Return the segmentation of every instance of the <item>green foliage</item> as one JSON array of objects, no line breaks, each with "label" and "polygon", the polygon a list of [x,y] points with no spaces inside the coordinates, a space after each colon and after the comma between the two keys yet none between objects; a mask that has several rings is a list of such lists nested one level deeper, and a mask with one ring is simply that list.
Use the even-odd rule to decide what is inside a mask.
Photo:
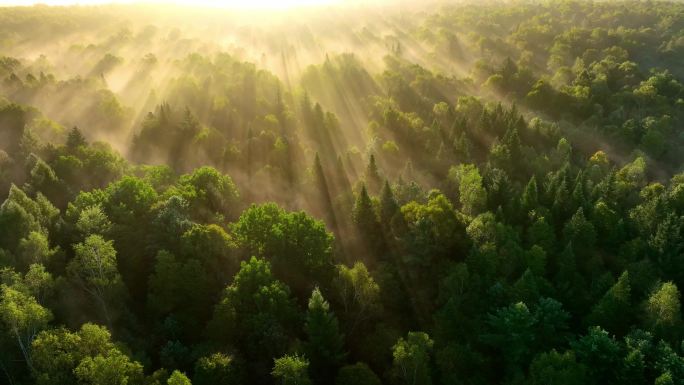
[{"label": "green foliage", "polygon": [[235,385],[242,384],[244,380],[243,378],[244,374],[242,371],[241,366],[234,357],[220,353],[216,353],[209,356],[204,356],[197,360],[194,370],[193,383],[196,385],[209,385],[216,384]]},{"label": "green foliage", "polygon": [[36,382],[41,385],[83,382],[89,384],[101,384],[140,383],[143,376],[141,364],[132,360],[117,347],[110,339],[110,334],[104,327],[91,324],[84,324],[76,333],[63,329],[48,330],[41,332],[33,342],[34,359]]},{"label": "green foliage", "polygon": [[458,186],[458,196],[463,212],[469,215],[474,216],[480,213],[485,209],[485,205],[487,201],[487,193],[483,186],[482,178],[477,167],[471,164],[462,164],[458,166],[453,166],[449,171],[448,180]]},{"label": "green foliage", "polygon": [[396,199],[393,191],[388,181],[385,181],[380,196],[379,215],[381,224],[387,228],[387,227],[391,226],[392,222],[395,217],[395,215],[399,212],[400,208]]},{"label": "green foliage", "polygon": [[376,193],[380,190],[382,183],[382,178],[378,169],[375,156],[371,153],[364,177],[364,180],[371,192]]},{"label": "green foliage", "polygon": [[192,385],[191,381],[182,373],[177,370],[175,370],[171,375],[167,381],[167,385]]},{"label": "green foliage", "polygon": [[596,241],[596,232],[593,225],[586,218],[582,208],[580,208],[565,225],[563,231],[564,239],[568,244],[572,244],[576,253],[583,256],[591,252]]},{"label": "green foliage", "polygon": [[309,370],[313,378],[318,382],[331,382],[335,372],[343,362],[346,355],[344,351],[344,336],[340,333],[338,321],[334,314],[329,309],[329,304],[323,297],[319,289],[315,288],[312,293],[308,303],[308,309],[304,327],[307,339],[303,347],[307,357],[311,357]]},{"label": "green foliage", "polygon": [[535,321],[534,316],[524,303],[520,302],[498,310],[495,314],[490,315],[488,323],[493,333],[483,336],[486,342],[501,349],[503,354],[507,361],[511,362],[514,368],[527,359],[531,351],[533,341],[535,337],[534,328]]},{"label": "green foliage", "polygon": [[234,252],[235,247],[233,239],[222,228],[217,225],[203,225],[195,224],[182,234],[180,241],[180,254],[186,258],[198,260],[212,277],[206,277],[207,283],[214,286],[223,287],[237,271],[238,264]]},{"label": "green foliage", "polygon": [[202,167],[195,170],[190,174],[187,174],[180,177],[177,188],[179,193],[190,204],[190,211],[195,219],[202,222],[219,222],[225,219],[233,219],[238,213],[237,207],[239,203],[239,194],[237,188],[230,176],[219,173],[216,169],[209,167]]},{"label": "green foliage", "polygon": [[547,353],[542,353],[533,360],[530,367],[530,378],[532,384],[564,385],[587,384],[587,378],[586,367],[577,363],[573,350],[562,353],[553,350]]},{"label": "green foliage", "polygon": [[274,357],[281,356],[287,349],[290,335],[299,316],[288,287],[273,277],[269,262],[253,257],[248,261],[243,262],[231,285],[226,288],[220,300],[215,307],[213,317],[209,325],[209,334],[216,343],[232,343],[241,348],[251,365],[270,365],[269,361]]},{"label": "green foliage", "polygon": [[76,229],[85,236],[93,235],[94,234],[107,235],[111,229],[112,225],[100,206],[97,205],[86,208],[80,212],[80,215],[76,224]]},{"label": "green foliage", "polygon": [[[97,385],[95,384],[112,385],[126,383],[133,383],[140,382],[142,377],[142,366],[136,362],[131,362],[129,358],[120,352],[114,350],[109,352],[106,356],[98,355],[94,357],[87,356],[83,358],[74,370],[75,377],[79,383]],[[189,384],[189,381],[184,382],[180,381],[172,375],[168,383],[170,385],[184,385]]]},{"label": "green foliage", "polygon": [[29,233],[27,237],[20,240],[17,252],[18,259],[17,264],[22,270],[35,263],[41,264],[45,264],[49,263],[51,258],[56,252],[56,250],[50,248],[49,242],[46,236],[40,232],[33,231]]},{"label": "green foliage", "polygon": [[325,227],[322,222],[313,218],[304,212],[287,212],[275,204],[271,203],[258,206],[254,205],[244,211],[238,220],[231,228],[240,246],[244,248],[247,254],[264,258],[269,260],[273,267],[274,275],[300,291],[308,289],[317,282],[321,285],[327,285],[333,273],[332,257],[334,237]]},{"label": "green foliage", "polygon": [[69,131],[66,142],[66,147],[73,151],[78,149],[79,147],[87,145],[87,142],[81,131],[75,126]]},{"label": "green foliage", "polygon": [[680,294],[676,285],[671,282],[666,282],[655,288],[644,304],[644,311],[645,325],[651,330],[660,335],[673,337],[679,334],[679,329],[681,326],[681,313]]},{"label": "green foliage", "polygon": [[612,378],[616,378],[622,369],[620,353],[620,347],[617,341],[604,330],[597,326],[589,328],[588,334],[582,337],[571,345],[577,356],[578,362],[585,365],[589,368],[588,375],[597,383],[601,383]]},{"label": "green foliage", "polygon": [[272,375],[276,380],[279,383],[283,385],[308,385],[312,383],[308,376],[307,371],[309,363],[305,358],[294,355],[294,356],[286,355],[275,360]]},{"label": "green foliage", "polygon": [[434,342],[425,332],[409,332],[406,338],[400,338],[392,348],[393,362],[393,374],[398,384],[427,385],[432,384],[430,364],[430,357]]},{"label": "green foliage", "polygon": [[157,256],[154,270],[149,280],[148,301],[149,309],[152,315],[159,319],[166,316],[173,315],[184,329],[189,332],[200,327],[202,321],[208,319],[212,303],[211,299],[212,295],[209,274],[197,259],[178,260],[175,256],[162,250]]},{"label": "green foliage", "polygon": [[381,382],[377,375],[365,364],[361,363],[357,363],[353,365],[346,365],[339,370],[337,377],[335,381],[335,385],[380,385]]},{"label": "green foliage", "polygon": [[99,307],[106,322],[111,326],[112,318],[110,311],[112,301],[122,301],[121,295],[125,292],[117,266],[116,253],[112,241],[107,241],[97,234],[86,237],[85,242],[74,245],[75,258],[69,263],[67,270],[70,278],[93,299],[97,307]]},{"label": "green foliage", "polygon": [[601,326],[613,334],[624,335],[627,331],[631,323],[632,306],[631,301],[631,290],[628,272],[624,272],[617,281],[605,294],[594,307],[588,316],[586,323],[596,326]]},{"label": "green foliage", "polygon": [[420,204],[414,201],[409,203],[400,209],[408,228],[407,232],[403,237],[409,250],[414,257],[416,264],[427,265],[434,261],[438,261],[443,258],[453,257],[454,252],[461,252],[468,246],[465,237],[465,227],[462,219],[454,209],[450,201],[443,194],[433,190],[427,204]]},{"label": "green foliage", "polygon": [[532,177],[526,186],[521,199],[521,208],[523,209],[523,213],[526,214],[539,206],[538,188],[535,176]]},{"label": "green foliage", "polygon": [[337,265],[337,275],[333,281],[333,286],[338,294],[340,303],[342,304],[343,314],[346,320],[350,333],[360,324],[376,316],[381,311],[380,296],[380,288],[371,275],[365,265],[361,262],[357,262],[350,268],[344,265]]},{"label": "green foliage", "polygon": [[363,242],[365,247],[376,253],[381,252],[383,240],[381,232],[379,232],[379,219],[376,211],[367,189],[366,184],[362,184],[360,190],[357,192],[351,215],[352,220]]},{"label": "green foliage", "polygon": [[0,382],[11,384],[190,384],[334,384],[681,384],[684,377],[680,288],[684,283],[684,135],[683,4],[629,0],[599,2],[558,0],[550,2],[455,2],[440,8],[416,2],[409,7],[329,8],[336,15],[320,23],[322,10],[254,13],[266,24],[217,9],[178,13],[156,8],[0,7],[0,155]]},{"label": "green foliage", "polygon": [[13,339],[18,344],[24,359],[28,367],[32,369],[32,343],[40,330],[45,328],[53,316],[49,309],[45,308],[38,303],[34,297],[28,294],[4,284],[0,286],[0,318],[6,332],[11,334]]},{"label": "green foliage", "polygon": [[21,239],[27,237],[32,232],[39,232],[45,234],[52,228],[59,214],[59,210],[52,205],[40,192],[35,199],[31,199],[25,192],[12,184],[7,198],[0,207],[0,226],[8,231],[3,232],[0,245],[4,248],[11,251],[15,251],[19,245]]},{"label": "green foliage", "polygon": [[147,215],[151,207],[157,199],[157,194],[150,184],[138,178],[127,176],[120,180],[109,185],[106,190],[106,204],[105,209],[108,216],[113,222],[122,225],[131,225]]}]

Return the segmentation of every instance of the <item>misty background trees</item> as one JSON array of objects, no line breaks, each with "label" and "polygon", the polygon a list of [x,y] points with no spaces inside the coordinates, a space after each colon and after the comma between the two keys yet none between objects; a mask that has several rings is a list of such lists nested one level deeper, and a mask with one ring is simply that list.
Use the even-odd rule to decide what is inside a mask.
[{"label": "misty background trees", "polygon": [[684,84],[684,6],[677,2],[595,2],[556,0],[548,2],[482,2],[312,11],[246,18],[225,10],[111,6],[0,8],[0,281],[0,379],[7,384],[414,384],[680,384],[684,379],[684,333],[680,291],[684,284]]}]

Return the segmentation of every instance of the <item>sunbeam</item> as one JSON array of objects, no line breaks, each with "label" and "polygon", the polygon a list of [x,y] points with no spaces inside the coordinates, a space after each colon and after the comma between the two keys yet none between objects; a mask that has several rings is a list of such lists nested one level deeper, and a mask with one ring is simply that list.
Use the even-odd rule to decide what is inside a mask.
[{"label": "sunbeam", "polygon": [[681,384],[684,377],[684,329],[680,290],[684,285],[684,4],[675,0],[218,0],[0,0],[0,384],[216,385],[221,384],[375,385],[490,384]]}]

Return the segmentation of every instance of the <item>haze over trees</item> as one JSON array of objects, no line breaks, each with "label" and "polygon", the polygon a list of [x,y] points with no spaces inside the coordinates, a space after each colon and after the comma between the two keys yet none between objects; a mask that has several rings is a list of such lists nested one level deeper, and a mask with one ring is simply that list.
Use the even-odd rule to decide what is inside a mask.
[{"label": "haze over trees", "polygon": [[584,384],[684,384],[684,325],[681,306],[684,269],[684,3],[672,1],[486,1],[314,8],[255,12],[170,6],[2,7],[0,15],[0,384],[226,385],[249,384],[319,385]]}]

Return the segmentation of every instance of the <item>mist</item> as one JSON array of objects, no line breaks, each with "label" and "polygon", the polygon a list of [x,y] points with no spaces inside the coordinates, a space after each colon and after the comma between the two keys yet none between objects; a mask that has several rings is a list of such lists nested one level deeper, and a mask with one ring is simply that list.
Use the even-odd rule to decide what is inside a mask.
[{"label": "mist", "polygon": [[494,384],[599,383],[675,383],[681,376],[683,325],[678,287],[684,287],[684,65],[684,4],[672,1],[449,1],[388,0],[192,1],[53,1],[0,1],[0,255],[0,378],[11,384],[102,383],[104,373],[117,383],[185,385],[246,384]]}]

